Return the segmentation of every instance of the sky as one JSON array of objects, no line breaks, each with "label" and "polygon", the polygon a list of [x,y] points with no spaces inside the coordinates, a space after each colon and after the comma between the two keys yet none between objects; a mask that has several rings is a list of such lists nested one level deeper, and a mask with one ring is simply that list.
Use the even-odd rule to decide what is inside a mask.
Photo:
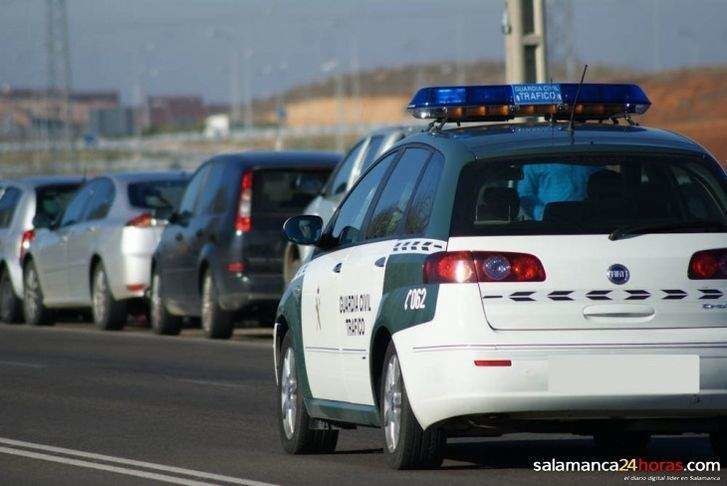
[{"label": "sky", "polygon": [[[119,89],[125,102],[132,103],[146,94],[200,94],[208,101],[230,101],[235,70],[235,58],[239,59],[238,79],[244,86],[245,73],[250,72],[250,89],[254,97],[268,96],[287,88],[322,78],[337,69],[345,71],[444,60],[504,60],[504,42],[500,27],[505,0],[266,0],[67,0],[73,88],[78,90]],[[572,39],[581,62],[647,70],[669,69],[697,65],[727,64],[727,0],[576,0],[572,2],[573,22]],[[43,87],[47,85],[45,44],[46,0],[0,0],[0,86]],[[547,0],[549,25],[559,24],[565,0]],[[552,45],[563,36],[551,29],[549,51],[555,55],[559,47]]]}]

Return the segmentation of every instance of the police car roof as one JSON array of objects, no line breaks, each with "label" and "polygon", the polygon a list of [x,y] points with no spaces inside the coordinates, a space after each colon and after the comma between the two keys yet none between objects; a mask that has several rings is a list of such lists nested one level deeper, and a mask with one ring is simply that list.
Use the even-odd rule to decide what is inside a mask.
[{"label": "police car roof", "polygon": [[442,150],[458,145],[472,154],[478,159],[506,155],[525,155],[538,153],[589,152],[616,150],[630,150],[649,149],[649,151],[706,153],[705,149],[690,139],[675,133],[664,130],[640,126],[616,125],[609,123],[579,123],[573,132],[568,131],[567,123],[550,124],[546,123],[503,123],[496,124],[469,126],[419,134],[407,138],[406,142],[418,141],[432,145]]}]

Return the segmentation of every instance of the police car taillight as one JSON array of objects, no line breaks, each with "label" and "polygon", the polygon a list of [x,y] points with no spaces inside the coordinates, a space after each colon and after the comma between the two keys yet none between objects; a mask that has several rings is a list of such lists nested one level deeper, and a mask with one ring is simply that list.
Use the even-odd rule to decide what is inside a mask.
[{"label": "police car taillight", "polygon": [[537,282],[546,280],[546,274],[543,266],[538,258],[530,254],[510,252],[484,252],[457,251],[453,252],[440,252],[429,255],[425,261],[423,269],[425,283],[464,283],[487,282]]},{"label": "police car taillight", "polygon": [[713,249],[696,252],[691,258],[688,271],[688,278],[699,280],[706,279],[727,279],[727,248],[721,249]]}]

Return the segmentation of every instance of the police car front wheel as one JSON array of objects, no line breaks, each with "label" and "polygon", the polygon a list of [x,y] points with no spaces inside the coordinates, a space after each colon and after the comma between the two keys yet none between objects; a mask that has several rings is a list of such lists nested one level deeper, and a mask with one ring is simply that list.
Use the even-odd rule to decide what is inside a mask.
[{"label": "police car front wheel", "polygon": [[283,340],[278,359],[278,390],[279,394],[278,419],[280,434],[284,449],[291,454],[303,454],[330,453],[334,451],[338,440],[338,430],[313,428],[314,420],[308,415],[303,402],[302,392],[299,386],[295,352],[289,332]]},{"label": "police car front wheel", "polygon": [[436,428],[422,429],[411,409],[402,376],[399,360],[392,341],[387,348],[381,377],[380,400],[381,419],[385,442],[384,453],[387,462],[393,469],[404,469],[431,468],[440,466],[444,458],[444,453],[446,446],[446,436],[444,431]]}]

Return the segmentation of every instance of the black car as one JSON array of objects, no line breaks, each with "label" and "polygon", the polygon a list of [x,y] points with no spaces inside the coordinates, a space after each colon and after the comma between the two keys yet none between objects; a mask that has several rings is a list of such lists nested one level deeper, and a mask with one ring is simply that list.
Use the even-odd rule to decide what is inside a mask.
[{"label": "black car", "polygon": [[283,222],[289,217],[299,214],[320,191],[340,158],[340,154],[325,152],[246,152],[216,156],[203,164],[192,177],[178,209],[171,217],[153,259],[150,298],[152,328],[159,334],[178,334],[181,328],[181,316],[200,317],[206,336],[213,338],[229,338],[233,330],[233,318],[263,309],[274,309],[284,288],[282,255],[285,243],[281,230]]}]

